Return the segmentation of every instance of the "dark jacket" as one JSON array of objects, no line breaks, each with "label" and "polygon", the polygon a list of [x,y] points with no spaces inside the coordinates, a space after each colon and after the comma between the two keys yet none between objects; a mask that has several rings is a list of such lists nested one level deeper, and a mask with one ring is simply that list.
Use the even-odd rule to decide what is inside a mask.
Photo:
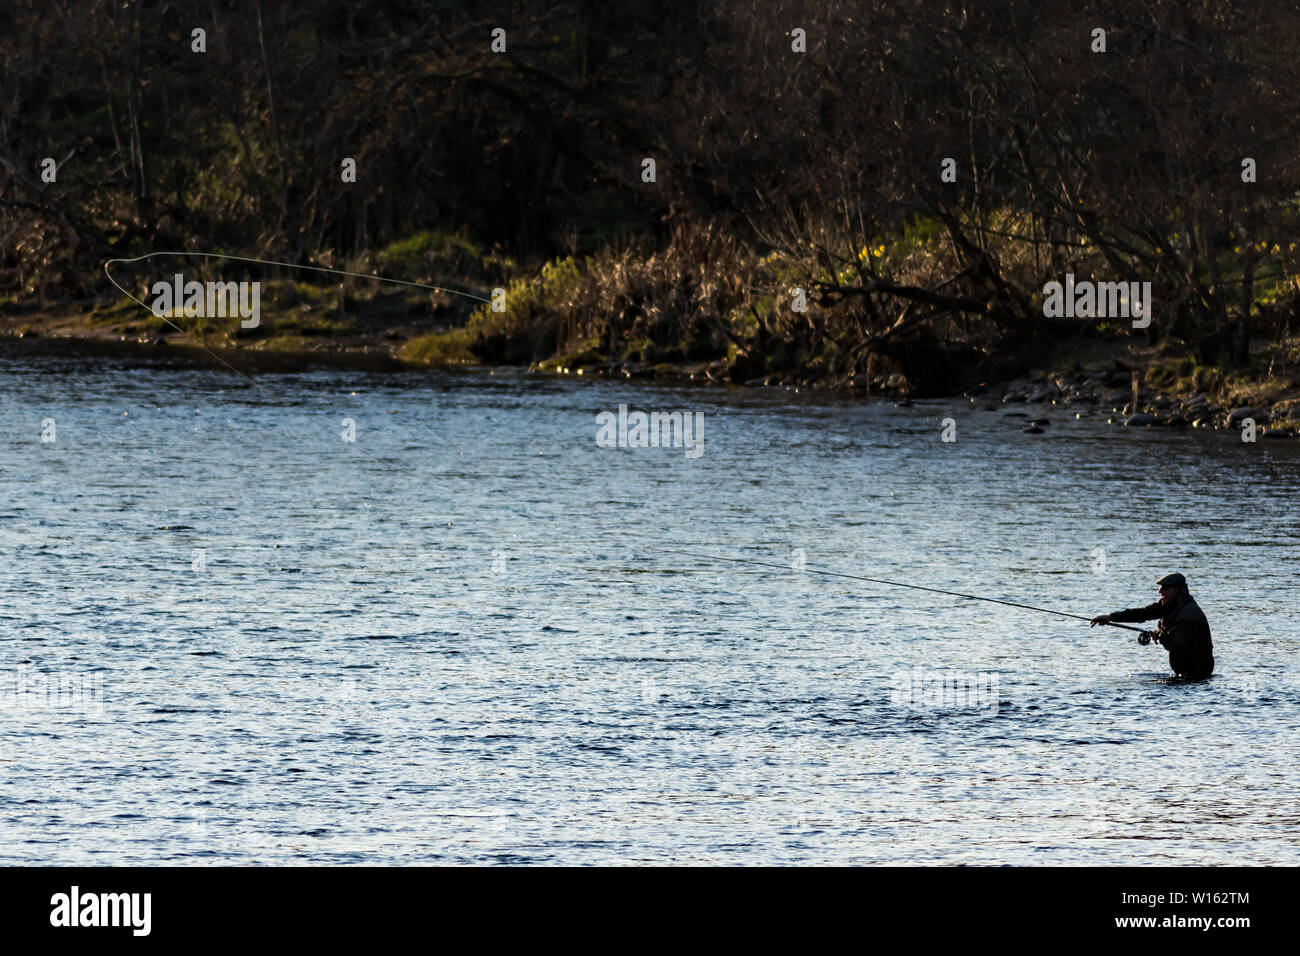
[{"label": "dark jacket", "polygon": [[1155,638],[1169,651],[1170,665],[1177,674],[1188,679],[1201,679],[1212,674],[1214,664],[1212,640],[1207,619],[1188,591],[1184,590],[1172,603],[1171,610],[1158,601],[1145,607],[1123,610],[1110,615],[1114,622],[1139,622],[1161,619]]}]

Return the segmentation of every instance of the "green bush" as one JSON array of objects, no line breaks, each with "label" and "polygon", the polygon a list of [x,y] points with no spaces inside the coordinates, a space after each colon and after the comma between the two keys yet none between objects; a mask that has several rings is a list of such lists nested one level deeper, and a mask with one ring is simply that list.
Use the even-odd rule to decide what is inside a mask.
[{"label": "green bush", "polygon": [[433,333],[413,339],[405,344],[399,352],[399,356],[408,361],[441,366],[473,363],[475,359],[469,347],[471,336],[467,329],[452,329],[446,331]]},{"label": "green bush", "polygon": [[463,236],[433,231],[423,231],[392,243],[376,254],[375,263],[378,269],[397,278],[428,283],[451,276],[478,272],[483,258],[483,251]]}]

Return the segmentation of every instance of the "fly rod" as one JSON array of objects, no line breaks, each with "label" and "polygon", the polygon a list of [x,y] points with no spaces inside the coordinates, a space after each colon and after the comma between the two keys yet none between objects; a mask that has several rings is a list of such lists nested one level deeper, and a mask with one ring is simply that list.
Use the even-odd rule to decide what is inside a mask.
[{"label": "fly rod", "polygon": [[[803,568],[809,573],[838,577],[890,586],[914,589],[1031,610],[1079,620],[1092,621],[1090,617],[1025,604],[965,593],[839,572],[810,568]],[[785,570],[792,570],[786,565],[749,559],[704,554],[682,550],[651,546],[646,546],[651,550],[695,557],[700,559],[748,564]],[[1144,633],[1141,628],[1119,623],[1110,623],[1108,626]]]}]

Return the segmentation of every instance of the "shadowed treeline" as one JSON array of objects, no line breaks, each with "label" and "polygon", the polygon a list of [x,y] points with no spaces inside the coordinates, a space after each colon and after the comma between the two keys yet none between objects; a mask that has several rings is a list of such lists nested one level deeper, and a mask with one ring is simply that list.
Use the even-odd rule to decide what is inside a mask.
[{"label": "shadowed treeline", "polygon": [[[458,281],[482,295],[507,288],[504,313],[453,297],[410,296],[376,305],[377,290],[312,286],[312,276],[276,274],[271,304],[329,316],[316,333],[416,322],[403,354],[431,361],[533,362],[620,370],[696,362],[708,378],[786,380],[930,393],[1016,372],[1071,341],[1125,341],[1138,334],[1197,389],[1258,364],[1275,377],[1293,367],[1300,200],[1299,12],[1289,0],[1124,3],[1028,2],[641,2],[71,3],[21,0],[0,9],[0,288],[12,313],[64,303],[147,324],[154,317],[111,313],[122,302],[101,271],[103,259],[165,249],[211,251],[330,266],[430,283]],[[1082,280],[1153,283],[1153,325],[1142,334],[1122,318],[1045,318],[1042,286],[1069,273]],[[44,158],[57,162],[56,181],[41,181]],[[193,29],[205,30],[206,53],[193,52]],[[340,176],[345,158],[356,160],[356,182]],[[491,50],[496,27],[505,30],[506,51]]]}]

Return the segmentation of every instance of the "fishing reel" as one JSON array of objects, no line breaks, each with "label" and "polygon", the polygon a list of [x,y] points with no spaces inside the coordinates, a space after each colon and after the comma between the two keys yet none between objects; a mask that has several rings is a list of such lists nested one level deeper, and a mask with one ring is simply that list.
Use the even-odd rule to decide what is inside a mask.
[{"label": "fishing reel", "polygon": [[1146,646],[1150,644],[1155,636],[1153,632],[1144,630],[1139,632],[1138,643],[1142,646]]}]

